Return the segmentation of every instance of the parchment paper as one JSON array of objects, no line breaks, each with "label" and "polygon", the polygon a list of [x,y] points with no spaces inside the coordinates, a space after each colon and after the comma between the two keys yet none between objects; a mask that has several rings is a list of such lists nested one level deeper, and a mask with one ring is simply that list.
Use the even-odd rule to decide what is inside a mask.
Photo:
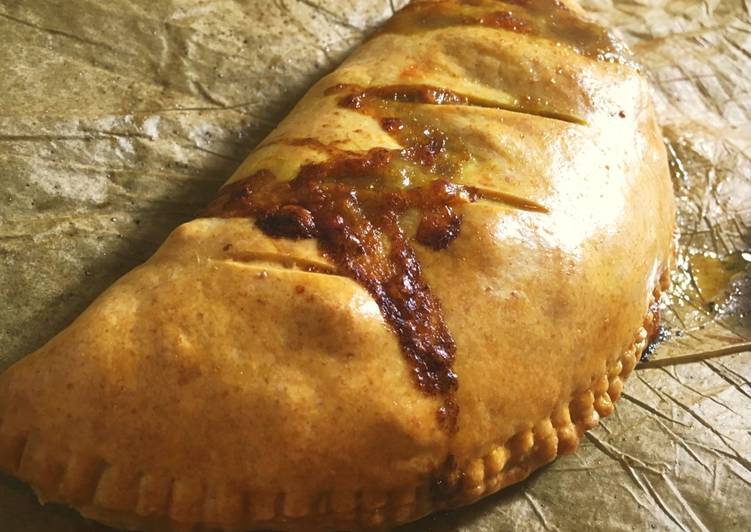
[{"label": "parchment paper", "polygon": [[[173,227],[195,215],[253,146],[268,133],[303,92],[404,1],[268,0],[0,0],[0,365],[0,370],[41,345],[82,311],[105,287],[150,255]],[[750,530],[751,526],[751,358],[747,342],[751,337],[751,23],[749,0],[585,0],[584,4],[599,20],[617,29],[633,48],[652,83],[661,121],[673,155],[681,234],[679,266],[664,313],[669,339],[656,349],[653,360],[630,378],[615,413],[587,435],[578,453],[557,461],[520,485],[465,509],[429,517],[403,531],[570,530]],[[106,530],[59,506],[39,507],[30,489],[9,477],[0,477],[0,530],[11,532]]]}]

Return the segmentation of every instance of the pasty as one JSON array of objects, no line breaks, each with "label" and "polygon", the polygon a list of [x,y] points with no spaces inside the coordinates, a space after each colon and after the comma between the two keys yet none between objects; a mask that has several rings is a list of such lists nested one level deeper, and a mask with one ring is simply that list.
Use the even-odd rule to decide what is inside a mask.
[{"label": "pasty", "polygon": [[107,289],[70,327],[0,376],[0,468],[31,484],[42,499],[67,503],[89,518],[120,527],[314,530],[386,527],[478,499],[520,480],[561,454],[574,451],[582,433],[608,414],[656,325],[656,304],[671,269],[674,203],[666,156],[645,81],[621,44],[567,0],[413,1],[313,88],[246,160],[200,216],[176,229],[152,258]]}]

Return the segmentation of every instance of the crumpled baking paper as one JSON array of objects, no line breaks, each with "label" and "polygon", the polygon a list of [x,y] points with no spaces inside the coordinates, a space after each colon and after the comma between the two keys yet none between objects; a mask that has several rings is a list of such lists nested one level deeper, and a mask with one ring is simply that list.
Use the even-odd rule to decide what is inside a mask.
[{"label": "crumpled baking paper", "polygon": [[[252,147],[264,137],[313,82],[336,65],[359,41],[405,2],[342,0],[0,0],[0,370],[38,347],[78,315],[107,286],[150,255],[174,227],[194,216]],[[649,78],[673,162],[675,188],[679,203],[680,247],[673,288],[663,308],[666,340],[629,380],[615,413],[586,435],[578,452],[555,462],[522,483],[464,509],[434,515],[406,527],[402,531],[606,530],[749,530],[751,524],[751,194],[751,5],[748,0],[585,0],[583,6],[626,39]],[[107,530],[58,505],[39,506],[30,488],[6,476],[0,477],[0,530],[11,532]]]}]

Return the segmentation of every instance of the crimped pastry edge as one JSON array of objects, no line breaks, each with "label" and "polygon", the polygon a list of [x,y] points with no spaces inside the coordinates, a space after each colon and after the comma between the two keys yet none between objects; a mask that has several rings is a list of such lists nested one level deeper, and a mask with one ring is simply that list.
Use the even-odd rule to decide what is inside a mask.
[{"label": "crimped pastry edge", "polygon": [[624,381],[634,369],[656,325],[657,304],[670,283],[668,267],[662,274],[650,297],[647,311],[631,346],[601,374],[593,378],[587,388],[574,394],[569,401],[560,403],[548,417],[517,433],[485,455],[467,462],[456,474],[459,484],[457,491],[449,499],[436,499],[431,493],[430,481],[391,493],[371,493],[364,491],[346,494],[325,493],[311,499],[284,493],[260,496],[247,494],[241,488],[207,487],[197,482],[144,473],[135,478],[128,472],[85,453],[61,453],[54,443],[42,441],[37,433],[7,434],[0,420],[0,469],[30,484],[42,504],[49,501],[73,505],[83,516],[115,527],[144,530],[219,530],[234,531],[254,529],[314,530],[384,529],[418,519],[430,513],[466,505],[525,479],[534,471],[558,457],[575,451],[583,434],[614,411],[614,402],[620,397]]}]

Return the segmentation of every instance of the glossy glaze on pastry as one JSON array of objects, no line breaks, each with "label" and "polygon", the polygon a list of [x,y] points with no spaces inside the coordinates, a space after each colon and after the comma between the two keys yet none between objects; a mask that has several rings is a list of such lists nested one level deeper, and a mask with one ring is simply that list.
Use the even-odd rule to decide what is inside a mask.
[{"label": "glossy glaze on pastry", "polygon": [[655,326],[656,300],[666,285],[672,254],[673,200],[666,157],[645,82],[619,43],[567,1],[417,1],[398,14],[336,70],[314,86],[284,121],[256,148],[199,218],[178,228],[150,260],[118,281],[66,330],[0,376],[0,466],[33,485],[42,498],[69,503],[85,515],[117,526],[148,528],[205,526],[229,529],[350,529],[387,526],[471,501],[526,477],[533,470],[576,447],[580,434],[607,414]]}]

